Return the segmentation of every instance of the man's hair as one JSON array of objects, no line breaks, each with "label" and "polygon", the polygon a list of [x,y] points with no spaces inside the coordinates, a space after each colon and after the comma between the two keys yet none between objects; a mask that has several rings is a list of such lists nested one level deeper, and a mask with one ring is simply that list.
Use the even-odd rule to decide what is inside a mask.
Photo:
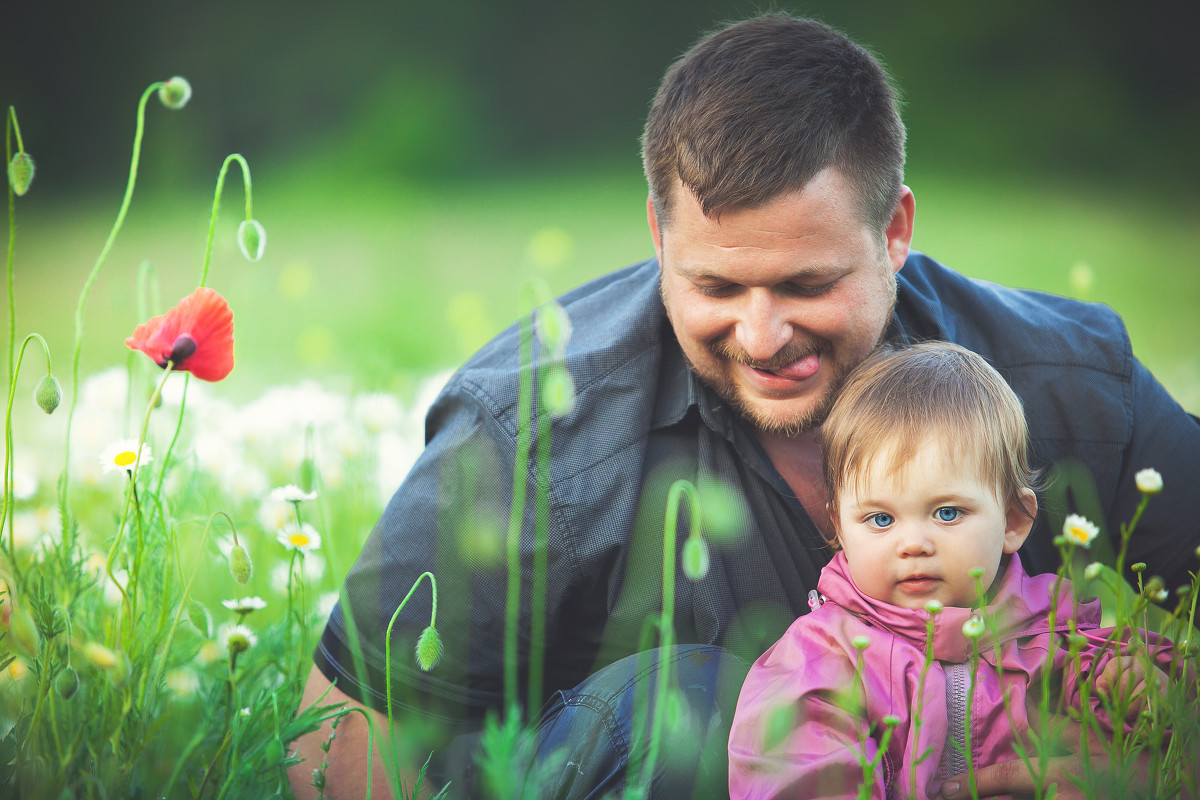
[{"label": "man's hair", "polygon": [[642,138],[644,167],[660,227],[669,222],[676,178],[695,195],[705,215],[715,219],[725,211],[758,207],[786,192],[800,190],[825,167],[834,166],[855,188],[865,223],[882,230],[890,219],[901,192],[906,134],[896,106],[896,94],[884,69],[867,50],[825,24],[780,13],[770,13],[722,29],[700,41],[668,70],[653,102]]},{"label": "man's hair", "polygon": [[836,526],[839,512],[838,491],[856,487],[878,458],[887,456],[887,472],[901,476],[923,444],[931,442],[946,449],[961,470],[976,466],[980,481],[995,488],[1000,503],[1026,510],[1019,491],[1037,488],[1037,473],[1030,468],[1028,456],[1028,429],[1020,400],[1001,376],[983,357],[952,343],[927,342],[898,349],[886,348],[866,360],[849,375],[820,432],[830,515]]}]

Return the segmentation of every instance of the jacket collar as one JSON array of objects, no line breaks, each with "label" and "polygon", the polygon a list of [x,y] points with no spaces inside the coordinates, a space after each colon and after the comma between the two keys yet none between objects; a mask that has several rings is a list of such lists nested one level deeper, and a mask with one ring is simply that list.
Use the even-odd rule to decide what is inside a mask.
[{"label": "jacket collar", "polygon": [[[992,600],[982,613],[989,626],[977,642],[981,653],[989,652],[996,643],[1050,631],[1049,616],[1057,575],[1027,576],[1017,557],[1005,556]],[[844,554],[840,551],[822,572],[818,587],[822,595],[871,626],[883,629],[910,642],[921,650],[926,648],[928,611],[904,608],[874,599],[862,593],[852,581]],[[973,649],[972,641],[963,634],[962,627],[977,611],[968,608],[946,607],[934,617],[934,658],[939,661],[962,663],[969,658]],[[1100,620],[1100,605],[1097,599],[1088,599],[1073,609],[1074,598],[1071,584],[1064,580],[1059,586],[1056,631],[1067,632],[1069,618],[1073,618],[1078,630],[1098,627]]]}]

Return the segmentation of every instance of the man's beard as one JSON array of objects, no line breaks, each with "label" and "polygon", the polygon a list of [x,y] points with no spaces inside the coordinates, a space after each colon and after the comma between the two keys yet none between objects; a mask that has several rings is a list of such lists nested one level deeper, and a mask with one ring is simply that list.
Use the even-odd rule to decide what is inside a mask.
[{"label": "man's beard", "polygon": [[693,371],[740,415],[753,428],[762,433],[787,437],[792,437],[820,426],[828,414],[848,373],[855,365],[848,367],[835,361],[825,361],[834,348],[828,340],[818,339],[814,342],[791,342],[769,359],[760,361],[750,357],[736,343],[726,337],[707,344],[709,351],[723,365],[734,363],[765,371],[777,371],[811,354],[820,354],[823,360],[822,367],[832,371],[829,384],[813,406],[804,411],[791,414],[777,413],[757,406],[746,398],[735,382],[725,371],[708,372],[698,369],[696,365],[689,363]]}]

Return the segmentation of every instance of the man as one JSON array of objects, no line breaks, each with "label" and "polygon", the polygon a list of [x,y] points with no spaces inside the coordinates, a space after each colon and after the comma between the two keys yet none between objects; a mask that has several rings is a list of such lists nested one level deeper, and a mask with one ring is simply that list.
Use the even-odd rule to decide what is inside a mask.
[{"label": "man", "polygon": [[[903,185],[904,132],[886,74],[864,49],[819,23],[770,13],[722,30],[699,43],[667,72],[649,116],[642,145],[650,191],[646,210],[657,258],[599,279],[560,298],[575,330],[562,356],[577,385],[574,409],[553,424],[549,488],[544,691],[519,703],[535,709],[547,700],[534,767],[543,771],[549,795],[585,797],[622,792],[646,754],[632,719],[647,703],[632,700],[668,664],[695,724],[677,725],[653,786],[655,797],[720,792],[726,725],[739,673],[802,612],[829,553],[818,434],[843,377],[885,340],[948,338],[982,354],[1009,380],[1027,408],[1035,463],[1056,473],[1062,501],[1049,501],[1021,555],[1032,573],[1057,568],[1052,526],[1074,509],[1089,513],[1112,537],[1137,504],[1133,472],[1151,465],[1178,487],[1200,467],[1200,428],[1132,356],[1123,325],[1107,308],[971,281],[910,250],[915,206],[913,193]],[[349,701],[385,727],[388,691],[383,644],[393,612],[418,575],[430,569],[438,578],[437,620],[447,653],[436,669],[423,674],[405,657],[391,659],[391,704],[408,780],[432,750],[438,780],[469,794],[482,719],[504,706],[506,572],[492,545],[509,512],[520,423],[518,333],[514,327],[483,348],[450,382],[428,416],[426,451],[383,515],[346,582],[346,602],[333,612],[315,659],[304,700]],[[660,613],[666,486],[681,476],[699,486],[712,562],[698,581],[677,577],[674,599],[675,641],[700,645],[638,659],[646,620]],[[1140,524],[1129,561],[1145,561],[1173,587],[1182,582],[1200,535],[1193,503],[1182,488],[1155,499]],[[325,780],[330,797],[360,796],[365,778],[366,723],[355,713],[340,722]],[[518,672],[523,693],[528,687],[534,510],[530,501],[523,526]],[[428,621],[431,603],[418,592],[396,620],[391,652],[407,654]],[[1027,790],[1031,781],[1019,763],[979,771],[980,793]],[[328,731],[302,739],[292,783],[302,798]]]}]

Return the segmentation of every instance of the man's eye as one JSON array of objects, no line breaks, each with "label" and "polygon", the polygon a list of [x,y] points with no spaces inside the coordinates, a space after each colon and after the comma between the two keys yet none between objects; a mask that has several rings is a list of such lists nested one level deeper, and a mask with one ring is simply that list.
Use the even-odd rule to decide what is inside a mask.
[{"label": "man's eye", "polygon": [[868,519],[868,523],[873,527],[884,528],[888,527],[893,524],[895,518],[891,515],[886,513],[881,512],[873,515]]},{"label": "man's eye", "polygon": [[814,286],[801,284],[790,283],[786,285],[786,290],[793,295],[803,297],[817,297],[828,293],[835,286],[836,281],[831,281],[824,284]]},{"label": "man's eye", "polygon": [[959,517],[961,513],[959,509],[951,507],[942,507],[935,510],[935,515],[938,520],[944,522],[953,522]]},{"label": "man's eye", "polygon": [[695,287],[698,292],[707,297],[720,298],[732,296],[736,289],[735,285],[731,284],[713,285],[695,284]]}]

